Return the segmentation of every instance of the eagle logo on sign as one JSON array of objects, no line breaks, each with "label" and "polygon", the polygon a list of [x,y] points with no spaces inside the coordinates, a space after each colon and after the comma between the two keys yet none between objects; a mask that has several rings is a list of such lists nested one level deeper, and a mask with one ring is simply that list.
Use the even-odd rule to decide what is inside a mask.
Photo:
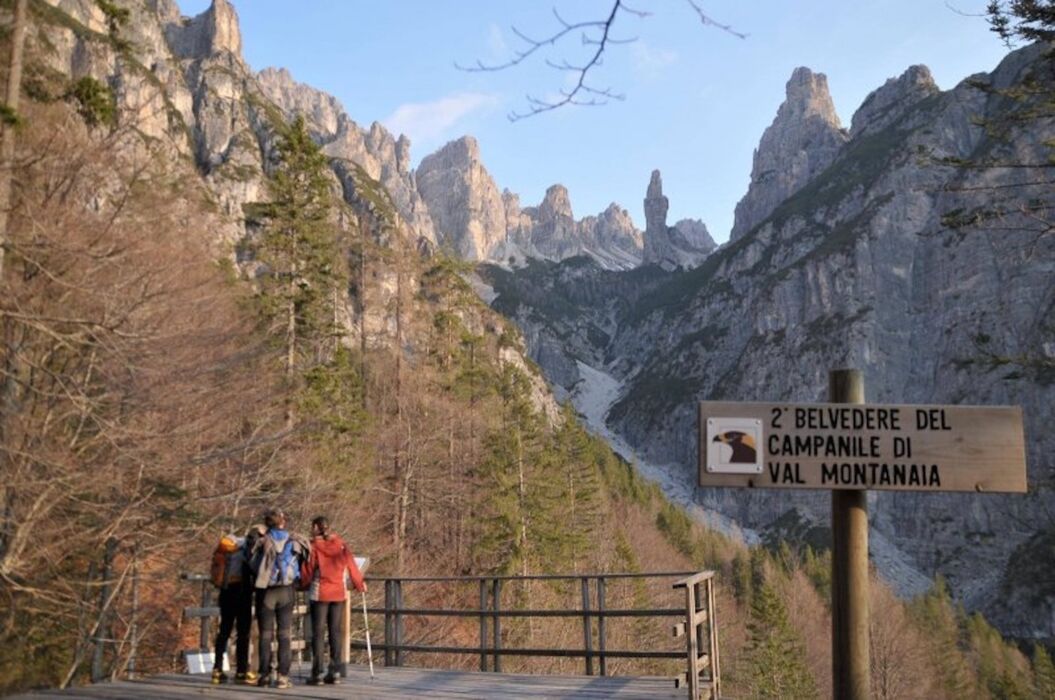
[{"label": "eagle logo on sign", "polygon": [[757,461],[757,453],[754,438],[750,435],[737,430],[731,430],[716,435],[711,442],[723,443],[731,447],[731,455],[726,461],[731,464],[749,464],[754,465]]},{"label": "eagle logo on sign", "polygon": [[762,421],[757,419],[743,418],[723,418],[716,417],[707,419],[706,468],[711,473],[750,474],[761,473],[763,469],[761,447],[764,443]]}]

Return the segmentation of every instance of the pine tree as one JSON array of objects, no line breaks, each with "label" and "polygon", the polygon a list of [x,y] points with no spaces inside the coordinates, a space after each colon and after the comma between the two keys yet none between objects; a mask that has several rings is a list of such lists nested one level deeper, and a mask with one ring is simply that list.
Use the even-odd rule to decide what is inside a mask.
[{"label": "pine tree", "polygon": [[538,544],[533,537],[536,525],[544,526],[550,514],[539,501],[537,485],[544,483],[545,465],[540,462],[543,422],[530,402],[527,378],[515,367],[505,364],[499,377],[498,392],[501,399],[502,420],[499,428],[489,434],[486,440],[486,455],[480,467],[483,495],[480,518],[481,532],[478,548],[485,569],[500,573],[528,573],[534,560],[531,549]]},{"label": "pine tree", "polygon": [[817,696],[817,690],[806,663],[806,651],[804,643],[790,624],[786,607],[770,583],[763,581],[754,594],[751,605],[748,626],[749,638],[743,662],[745,670],[743,677],[752,697],[763,698],[813,698]]},{"label": "pine tree", "polygon": [[333,223],[334,207],[326,157],[312,140],[302,117],[297,117],[292,123],[282,128],[276,150],[280,162],[269,182],[270,201],[258,208],[267,224],[254,247],[258,259],[267,270],[260,280],[260,297],[265,314],[271,321],[271,330],[282,339],[284,372],[290,393],[286,411],[286,425],[291,428],[294,420],[294,395],[298,382],[298,369],[317,364],[335,334],[334,316],[339,299],[337,291],[347,279],[341,272]]},{"label": "pine tree", "polygon": [[1033,649],[1034,693],[1034,697],[1039,699],[1050,698],[1055,698],[1055,666],[1049,653],[1042,644],[1035,643]]},{"label": "pine tree", "polygon": [[944,578],[938,575],[931,590],[912,603],[912,610],[920,628],[926,630],[932,642],[931,651],[931,662],[936,671],[945,690],[952,697],[972,697],[976,695],[976,684],[972,673],[960,648],[960,625]]},{"label": "pine tree", "polygon": [[594,540],[603,517],[603,505],[601,493],[601,479],[595,456],[594,446],[588,433],[578,422],[577,417],[571,406],[566,404],[562,409],[561,422],[554,435],[552,449],[556,468],[560,472],[558,480],[553,485],[553,496],[558,500],[552,506],[558,509],[564,504],[564,516],[552,523],[557,526],[551,537],[562,563],[567,563],[570,570],[581,570],[586,554],[591,551],[590,544]]}]

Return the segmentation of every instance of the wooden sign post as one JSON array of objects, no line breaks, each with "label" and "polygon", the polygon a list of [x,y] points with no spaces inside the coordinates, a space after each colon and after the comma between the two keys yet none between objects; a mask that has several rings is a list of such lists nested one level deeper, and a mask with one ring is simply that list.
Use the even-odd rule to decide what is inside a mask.
[{"label": "wooden sign post", "polygon": [[1001,407],[864,404],[864,380],[859,370],[834,370],[830,374],[828,404],[797,404],[749,402],[701,402],[699,414],[700,486],[832,490],[832,644],[834,697],[864,700],[870,696],[867,490],[1027,492],[1022,411],[1017,407]]},{"label": "wooden sign post", "polygon": [[[869,585],[868,572],[868,518],[866,490],[833,490],[831,495],[832,545],[832,658],[833,698],[870,699]],[[860,370],[835,370],[829,374],[829,401],[833,403],[864,404],[864,384]]]}]

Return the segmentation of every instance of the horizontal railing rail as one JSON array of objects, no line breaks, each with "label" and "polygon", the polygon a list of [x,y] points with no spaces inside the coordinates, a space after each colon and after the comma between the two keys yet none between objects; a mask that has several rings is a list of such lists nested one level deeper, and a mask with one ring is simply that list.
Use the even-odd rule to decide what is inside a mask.
[{"label": "horizontal railing rail", "polygon": [[[478,655],[480,671],[501,672],[503,657],[582,658],[585,675],[609,675],[608,660],[616,659],[687,660],[687,672],[682,676],[694,700],[705,690],[710,697],[718,697],[718,659],[712,571],[666,571],[650,573],[616,573],[454,576],[366,576],[373,590],[383,587],[384,605],[365,608],[369,614],[383,618],[383,638],[372,643],[372,649],[382,655],[385,666],[403,666],[406,654]],[[505,646],[501,622],[512,619],[557,619],[561,618],[582,619],[582,645],[563,648]],[[617,619],[674,618],[681,620],[673,625],[674,637],[686,635],[686,650],[652,649],[609,649],[608,620]],[[607,607],[606,598],[610,583],[621,580],[658,580],[675,579],[670,585],[675,589],[685,589],[685,605],[674,607]],[[562,593],[578,597],[578,606],[553,608],[502,606],[503,584],[531,581],[569,584]],[[424,640],[406,640],[406,619],[415,618],[417,632],[424,630],[421,619],[435,617],[474,620],[479,627],[475,644],[428,643]],[[404,603],[405,589],[426,584],[441,584],[445,587],[467,585],[475,588],[476,605],[462,607],[414,606]],[[202,575],[188,574],[183,579],[202,583],[202,605],[184,608],[185,619],[200,619],[202,648],[207,645],[209,620],[219,614]],[[344,634],[345,649],[368,650],[365,641],[351,641],[346,622]],[[306,618],[307,606],[300,604],[295,611],[300,619]],[[294,628],[306,637],[310,630],[302,623]],[[294,640],[299,650],[309,645],[302,640]]]}]

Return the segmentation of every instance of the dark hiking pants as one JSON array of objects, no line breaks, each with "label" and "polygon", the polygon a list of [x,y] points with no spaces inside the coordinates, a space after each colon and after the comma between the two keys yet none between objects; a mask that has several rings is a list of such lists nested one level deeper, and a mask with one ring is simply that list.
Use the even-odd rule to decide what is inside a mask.
[{"label": "dark hiking pants", "polygon": [[232,631],[236,629],[236,672],[243,675],[248,669],[250,634],[252,619],[252,589],[242,585],[233,585],[219,592],[220,623],[215,643],[214,669],[222,669],[224,657]]},{"label": "dark hiking pants", "polygon": [[322,676],[323,670],[324,648],[324,636],[328,628],[329,651],[329,671],[336,674],[340,669],[341,652],[340,648],[341,632],[344,610],[344,602],[319,602],[313,601],[311,605],[312,633],[312,677]]},{"label": "dark hiking pants", "polygon": [[294,603],[294,592],[292,586],[277,586],[256,590],[257,613],[260,641],[260,676],[265,676],[271,672],[272,652],[272,645],[277,624],[278,652],[278,673],[282,676],[289,676],[291,664],[291,650],[292,618]]}]

